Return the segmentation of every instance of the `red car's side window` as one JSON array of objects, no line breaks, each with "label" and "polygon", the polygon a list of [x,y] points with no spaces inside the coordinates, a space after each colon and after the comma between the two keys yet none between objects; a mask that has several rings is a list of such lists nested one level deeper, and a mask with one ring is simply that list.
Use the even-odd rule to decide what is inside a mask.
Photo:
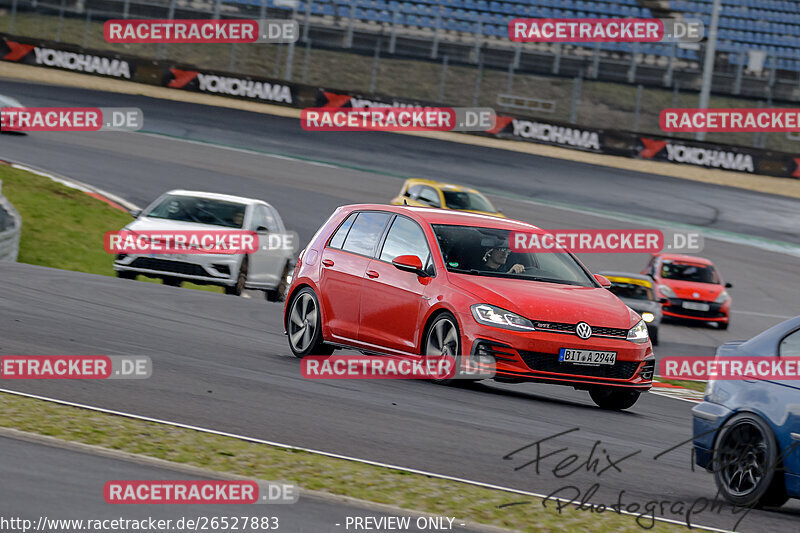
[{"label": "red car's side window", "polygon": [[328,246],[334,248],[341,249],[344,243],[346,237],[358,213],[351,213],[334,233],[329,242]]}]

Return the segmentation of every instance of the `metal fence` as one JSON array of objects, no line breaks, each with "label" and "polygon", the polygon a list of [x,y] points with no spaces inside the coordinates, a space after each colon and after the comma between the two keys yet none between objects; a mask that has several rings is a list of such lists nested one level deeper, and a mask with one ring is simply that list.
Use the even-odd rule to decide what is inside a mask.
[{"label": "metal fence", "polygon": [[[696,107],[701,80],[703,45],[688,55],[674,44],[664,45],[666,55],[639,52],[635,43],[632,53],[606,50],[598,46],[586,47],[546,43],[515,43],[478,21],[467,30],[455,28],[446,17],[438,17],[434,28],[401,23],[397,6],[386,21],[356,20],[361,0],[117,0],[0,0],[8,15],[0,18],[0,31],[153,58],[170,60],[239,74],[276,78],[373,94],[377,93],[457,106],[486,106],[509,112],[531,102],[544,101],[549,103],[531,112],[570,123],[658,133],[658,110],[668,107]],[[111,18],[289,18],[297,20],[301,29],[299,42],[290,44],[148,45],[109,44],[103,40],[102,22]],[[719,53],[714,67],[712,107],[744,107],[794,105],[800,100],[800,73],[777,70],[774,58],[766,58],[766,68],[758,73],[746,71],[743,61],[732,62],[726,53]],[[708,140],[795,151],[798,144],[782,135],[717,134]]]},{"label": "metal fence", "polygon": [[0,261],[10,261],[15,262],[18,256],[19,244],[22,222],[20,215],[13,206],[2,194],[2,183],[0,180]]}]

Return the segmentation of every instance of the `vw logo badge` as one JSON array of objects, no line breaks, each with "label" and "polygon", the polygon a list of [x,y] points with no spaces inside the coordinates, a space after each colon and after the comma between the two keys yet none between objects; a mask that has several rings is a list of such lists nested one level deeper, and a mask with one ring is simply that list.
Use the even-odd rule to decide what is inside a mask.
[{"label": "vw logo badge", "polygon": [[694,292],[692,296],[695,298],[700,298],[700,293],[696,292]]},{"label": "vw logo badge", "polygon": [[592,329],[588,323],[584,322],[579,322],[576,327],[576,333],[579,338],[584,339],[588,339],[592,334]]}]

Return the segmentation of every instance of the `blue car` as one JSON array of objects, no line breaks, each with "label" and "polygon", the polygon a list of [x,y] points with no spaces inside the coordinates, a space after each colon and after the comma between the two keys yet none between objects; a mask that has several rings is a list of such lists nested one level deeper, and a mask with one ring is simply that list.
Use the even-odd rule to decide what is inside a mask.
[{"label": "blue car", "polygon": [[[800,498],[800,380],[740,380],[710,380],[705,391],[704,401],[693,408],[694,444],[695,460],[698,465],[712,472],[721,495],[732,504],[744,506],[780,506],[790,498]],[[720,346],[717,351],[717,358],[740,356],[761,357],[800,357],[800,315],[773,327],[747,341],[733,341]]]}]

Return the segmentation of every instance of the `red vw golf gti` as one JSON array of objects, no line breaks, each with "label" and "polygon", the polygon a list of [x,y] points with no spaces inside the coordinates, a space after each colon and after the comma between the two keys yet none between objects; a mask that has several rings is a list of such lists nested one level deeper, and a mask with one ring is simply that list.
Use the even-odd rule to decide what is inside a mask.
[{"label": "red vw golf gti", "polygon": [[645,322],[606,288],[610,283],[601,276],[593,276],[572,254],[565,252],[540,253],[512,252],[508,246],[511,232],[542,233],[541,229],[526,223],[482,215],[407,206],[353,205],[339,208],[320,229],[299,257],[286,301],[284,323],[292,352],[298,357],[329,354],[336,348],[349,348],[372,354],[417,358],[429,355],[458,355],[496,361],[495,380],[505,382],[533,381],[567,385],[588,391],[598,406],[610,409],[628,409],[652,384],[654,358]]}]

